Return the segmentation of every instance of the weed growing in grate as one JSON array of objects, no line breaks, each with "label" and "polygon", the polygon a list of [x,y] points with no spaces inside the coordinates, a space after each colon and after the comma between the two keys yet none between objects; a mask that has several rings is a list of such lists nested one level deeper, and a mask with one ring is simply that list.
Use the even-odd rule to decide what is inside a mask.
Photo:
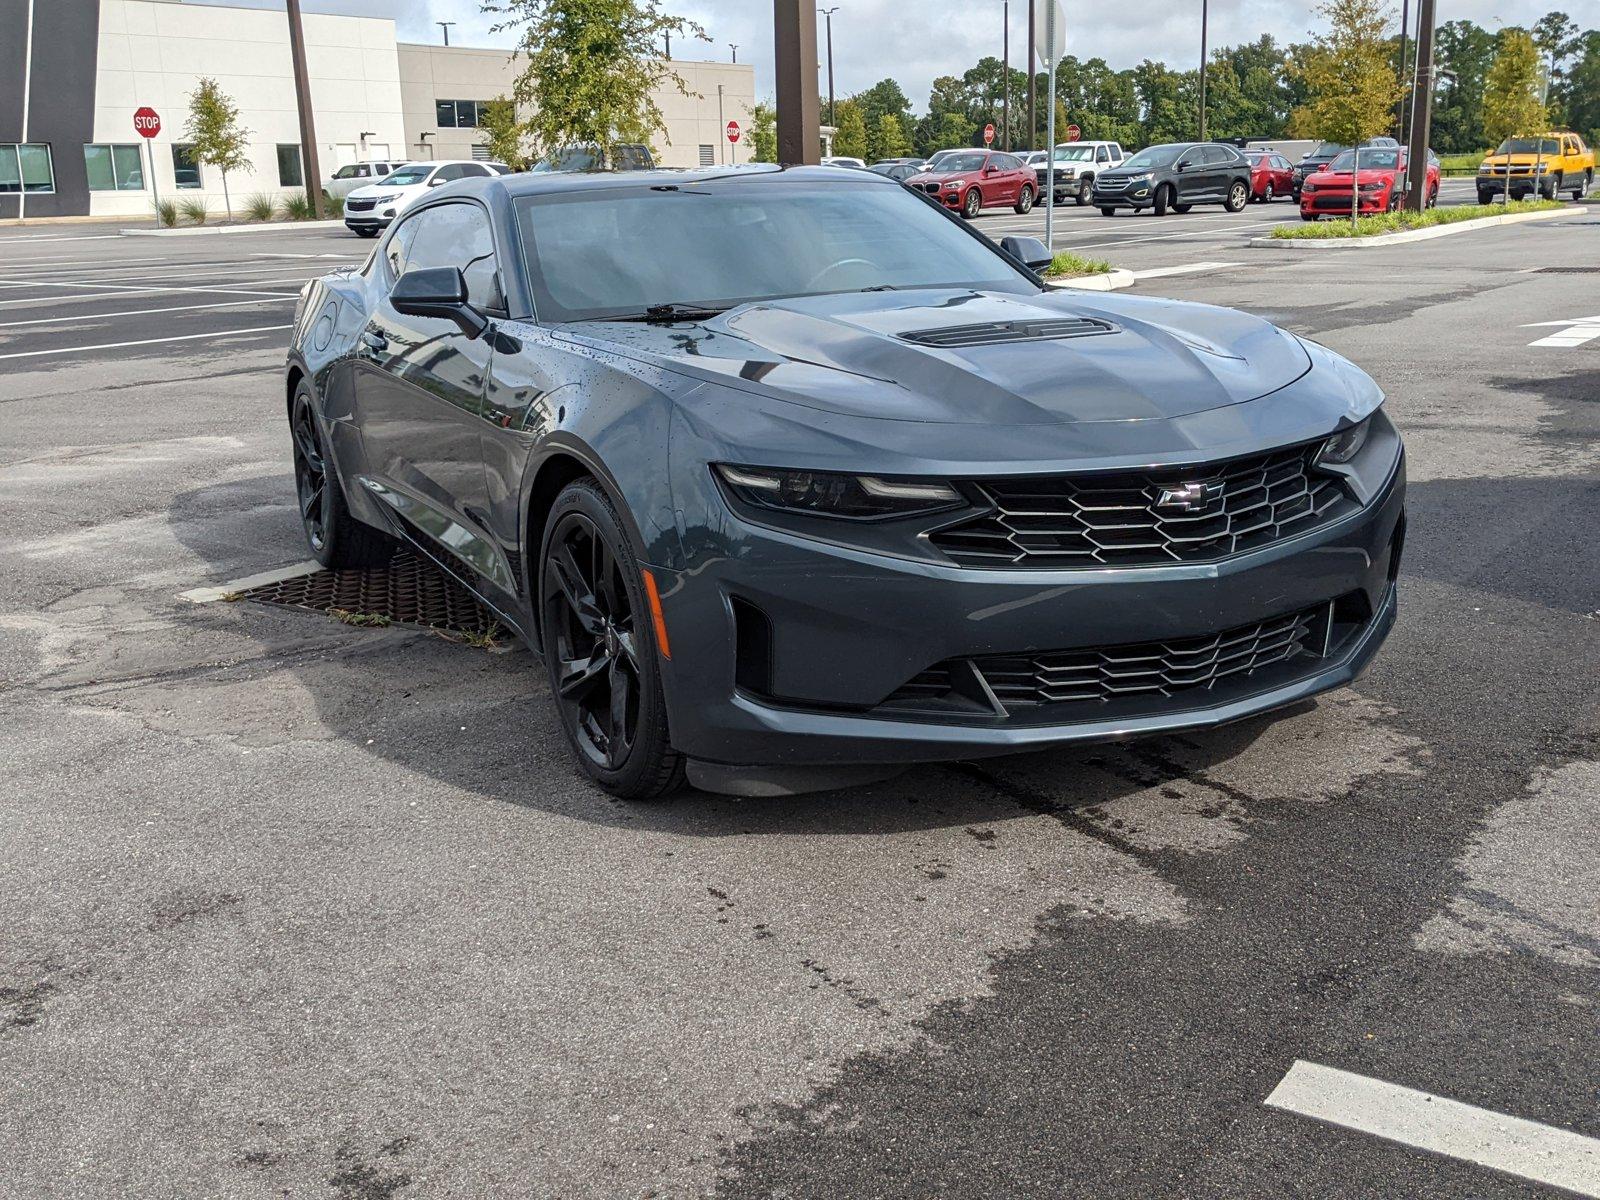
[{"label": "weed growing in grate", "polygon": [[330,608],[328,613],[339,621],[348,625],[359,627],[386,627],[392,625],[392,619],[386,615],[375,613],[357,612],[339,608]]}]

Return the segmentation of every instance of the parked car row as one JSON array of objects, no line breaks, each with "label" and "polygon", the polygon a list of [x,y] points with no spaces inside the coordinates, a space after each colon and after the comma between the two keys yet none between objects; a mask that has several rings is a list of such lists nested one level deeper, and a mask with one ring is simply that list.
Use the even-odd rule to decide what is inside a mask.
[{"label": "parked car row", "polygon": [[[1302,181],[1300,192],[1300,213],[1303,220],[1315,221],[1326,215],[1350,217],[1354,205],[1359,216],[1399,210],[1404,203],[1409,188],[1407,151],[1397,145],[1392,147],[1378,146],[1360,149],[1359,165],[1356,150],[1346,150]],[[1425,207],[1437,205],[1440,186],[1441,169],[1438,157],[1430,150],[1427,156]]]}]

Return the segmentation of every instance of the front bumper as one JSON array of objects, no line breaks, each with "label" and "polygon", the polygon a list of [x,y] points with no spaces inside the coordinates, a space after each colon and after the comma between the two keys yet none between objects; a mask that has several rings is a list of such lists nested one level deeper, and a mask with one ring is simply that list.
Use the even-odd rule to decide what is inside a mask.
[{"label": "front bumper", "polygon": [[[1307,534],[1224,562],[1091,570],[1001,570],[962,568],[861,552],[738,521],[740,551],[680,573],[657,570],[673,656],[665,665],[672,742],[692,759],[742,766],[881,764],[962,759],[1057,745],[1213,727],[1285,706],[1351,682],[1371,661],[1393,624],[1405,489],[1403,457],[1378,495],[1357,513]],[[1287,669],[1223,687],[1177,691],[1134,712],[1120,706],[1075,706],[1069,720],[1052,719],[1059,706],[1005,715],[885,711],[883,701],[936,663],[998,655],[1181,641],[1335,603],[1358,616],[1325,655],[1304,654]]]},{"label": "front bumper", "polygon": [[1097,181],[1092,193],[1091,204],[1098,207],[1127,208],[1139,209],[1150,206],[1154,202],[1155,185],[1151,183],[1141,183],[1111,190],[1103,190]]},{"label": "front bumper", "polygon": [[[1324,191],[1307,194],[1303,192],[1299,201],[1302,214],[1310,216],[1351,216],[1351,198],[1349,192]],[[1390,202],[1389,192],[1363,193],[1360,196],[1359,215],[1376,215],[1388,211]]]}]

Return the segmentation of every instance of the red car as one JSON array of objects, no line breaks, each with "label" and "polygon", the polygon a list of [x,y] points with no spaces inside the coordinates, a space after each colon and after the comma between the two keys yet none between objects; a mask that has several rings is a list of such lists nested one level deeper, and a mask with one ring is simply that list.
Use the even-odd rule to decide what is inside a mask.
[{"label": "red car", "polygon": [[1293,196],[1295,169],[1284,156],[1275,151],[1265,150],[1244,150],[1251,167],[1251,200],[1261,202],[1270,202],[1280,196]]},{"label": "red car", "polygon": [[[1403,149],[1388,147],[1363,147],[1360,152],[1359,179],[1352,179],[1354,154],[1348,149],[1304,180],[1301,191],[1300,212],[1303,220],[1314,221],[1325,215],[1350,217],[1352,209],[1352,189],[1359,188],[1359,214],[1369,215],[1398,210],[1404,202],[1407,185],[1407,155]],[[1426,207],[1437,205],[1440,184],[1440,163],[1431,149],[1428,153]]]},{"label": "red car", "polygon": [[1017,214],[1027,214],[1035,204],[1037,183],[1034,171],[1016,155],[983,150],[974,150],[944,155],[939,159],[936,171],[924,171],[905,180],[904,186],[924,192],[968,219],[976,217],[983,208],[1010,206]]}]

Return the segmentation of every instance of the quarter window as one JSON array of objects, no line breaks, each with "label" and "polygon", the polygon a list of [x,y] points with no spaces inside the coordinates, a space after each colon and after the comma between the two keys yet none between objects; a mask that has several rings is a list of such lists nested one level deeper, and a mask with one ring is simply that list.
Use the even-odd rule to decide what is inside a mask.
[{"label": "quarter window", "polygon": [[411,224],[418,225],[407,251],[405,270],[450,267],[461,270],[466,281],[469,301],[480,308],[504,310],[504,301],[498,280],[498,269],[491,227],[486,211],[474,204],[448,203],[426,209]]},{"label": "quarter window", "polygon": [[298,144],[277,144],[276,149],[279,184],[283,187],[304,187],[303,162]]},{"label": "quarter window", "polygon": [[92,191],[141,191],[145,189],[142,151],[139,146],[132,144],[86,144],[84,150],[88,189]]},{"label": "quarter window", "polygon": [[54,193],[53,164],[50,145],[43,143],[25,143],[21,144],[0,144],[0,194],[33,193]]},{"label": "quarter window", "polygon": [[200,164],[194,157],[192,144],[173,144],[172,152],[175,186],[181,189],[197,189],[202,187],[202,177]]}]

